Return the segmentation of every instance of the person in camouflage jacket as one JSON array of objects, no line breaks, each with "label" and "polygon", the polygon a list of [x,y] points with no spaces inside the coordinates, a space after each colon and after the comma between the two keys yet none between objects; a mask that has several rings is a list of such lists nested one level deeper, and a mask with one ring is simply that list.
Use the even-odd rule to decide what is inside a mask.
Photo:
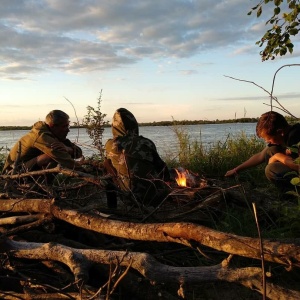
[{"label": "person in camouflage jacket", "polygon": [[82,158],[82,150],[76,145],[66,138],[69,131],[69,116],[61,110],[52,110],[46,117],[45,122],[39,121],[34,124],[30,132],[23,136],[13,147],[10,151],[4,165],[2,173],[4,174],[8,173],[15,168],[18,171],[32,171],[41,169],[47,167],[53,167],[59,164],[64,167],[72,169],[80,166],[80,164],[73,159]]},{"label": "person in camouflage jacket", "polygon": [[113,175],[114,181],[119,188],[124,191],[129,192],[134,196],[137,201],[146,205],[157,205],[170,193],[170,188],[166,182],[170,180],[170,173],[165,163],[158,154],[155,144],[149,139],[139,135],[139,128],[137,120],[131,112],[124,108],[118,108],[114,115],[112,122],[112,130],[113,138],[108,140],[105,145],[106,156],[106,160],[104,164],[109,173]]}]

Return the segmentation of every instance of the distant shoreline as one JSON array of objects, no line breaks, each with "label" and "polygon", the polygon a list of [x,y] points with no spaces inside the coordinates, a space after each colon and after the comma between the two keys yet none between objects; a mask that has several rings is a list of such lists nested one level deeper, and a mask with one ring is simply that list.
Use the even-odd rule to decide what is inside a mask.
[{"label": "distant shoreline", "polygon": [[[238,118],[240,119],[216,120],[196,120],[190,121],[192,120],[188,120],[176,121],[178,120],[170,121],[149,122],[145,123],[139,123],[139,126],[165,126],[184,125],[188,125],[209,124],[213,124],[234,123],[256,123],[258,120],[258,118]],[[19,130],[29,130],[33,127],[31,126],[0,126],[0,131]],[[85,126],[71,126],[71,128],[85,128]],[[108,123],[103,126],[105,127],[109,127],[112,125]]]}]

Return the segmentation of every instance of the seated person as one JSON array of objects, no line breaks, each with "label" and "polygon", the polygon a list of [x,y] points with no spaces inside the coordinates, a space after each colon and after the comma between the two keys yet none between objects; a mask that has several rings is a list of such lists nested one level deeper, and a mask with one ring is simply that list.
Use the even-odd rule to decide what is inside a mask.
[{"label": "seated person", "polygon": [[[232,176],[237,173],[244,170],[258,165],[265,162],[267,165],[265,169],[265,174],[268,180],[275,184],[281,194],[294,190],[295,188],[289,181],[296,176],[288,173],[295,171],[299,173],[299,165],[294,161],[299,155],[300,129],[300,124],[289,125],[284,117],[280,114],[274,111],[270,111],[263,114],[258,121],[256,128],[257,136],[264,139],[269,144],[262,151],[254,155],[234,169],[228,171],[224,176]],[[293,151],[290,150],[294,147]]]},{"label": "seated person", "polygon": [[167,167],[164,161],[160,158],[155,145],[151,140],[139,135],[139,130],[138,123],[131,112],[124,108],[119,108],[114,114],[112,122],[112,130],[113,138],[108,140],[105,145],[106,155],[106,159],[104,165],[107,171],[112,174],[116,185],[123,191],[131,192],[137,201],[144,204],[154,206],[159,204],[170,192],[169,186],[164,182],[170,180],[170,175]]},{"label": "seated person", "polygon": [[73,169],[81,165],[73,159],[82,158],[82,150],[72,142],[66,138],[69,131],[69,116],[61,110],[52,110],[46,117],[45,121],[39,121],[34,124],[30,132],[23,136],[13,147],[10,151],[4,165],[3,174],[8,173],[15,168],[19,172],[33,171],[45,168],[51,168],[59,164],[63,167]]}]

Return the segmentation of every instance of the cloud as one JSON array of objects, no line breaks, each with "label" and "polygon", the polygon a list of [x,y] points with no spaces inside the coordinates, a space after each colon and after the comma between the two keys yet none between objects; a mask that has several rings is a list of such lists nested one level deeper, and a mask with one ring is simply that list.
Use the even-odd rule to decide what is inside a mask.
[{"label": "cloud", "polygon": [[233,51],[233,55],[247,54],[251,53],[249,54],[255,53],[257,52],[257,48],[256,48],[252,45],[245,45],[247,46],[240,47],[236,49]]},{"label": "cloud", "polygon": [[[263,96],[255,96],[237,97],[230,97],[214,99],[213,100],[229,101],[244,100],[249,101],[256,100],[254,101],[258,100],[262,101],[263,100],[269,99],[271,98],[267,95]],[[300,97],[300,93],[284,93],[277,95],[272,95],[275,96],[280,101],[286,99],[299,99]]]},{"label": "cloud", "polygon": [[13,64],[7,65],[3,67],[0,67],[0,74],[3,73],[21,74],[24,73],[38,73],[43,71],[43,69],[39,68],[40,67],[21,65],[20,63],[15,63]]},{"label": "cloud", "polygon": [[[1,0],[0,5],[0,72],[2,78],[27,78],[37,73],[57,70],[65,72],[82,73],[113,69],[135,63],[146,58],[153,59],[167,57],[187,58],[208,50],[213,50],[233,45],[240,47],[236,54],[246,51],[245,44],[254,43],[253,33],[259,27],[258,23],[253,26],[253,17],[246,16],[250,6],[244,0],[222,1],[197,0],[193,1],[180,0],[174,1],[162,0],[158,2],[150,0],[128,1],[112,0],[108,1],[90,0],[43,0],[37,1],[15,0]],[[19,67],[13,68],[12,63]]]},{"label": "cloud", "polygon": [[281,98],[288,99],[299,99],[300,97],[300,93],[284,93],[286,94],[282,94],[276,97],[279,99],[283,99]]},{"label": "cloud", "polygon": [[198,74],[198,71],[196,70],[181,70],[180,73],[184,75],[191,75]]}]

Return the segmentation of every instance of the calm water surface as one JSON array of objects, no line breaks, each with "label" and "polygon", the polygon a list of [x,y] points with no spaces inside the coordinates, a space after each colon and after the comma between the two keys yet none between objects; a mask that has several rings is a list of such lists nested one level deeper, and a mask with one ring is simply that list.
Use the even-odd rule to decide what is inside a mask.
[{"label": "calm water surface", "polygon": [[[225,124],[216,124],[194,125],[184,125],[179,127],[180,129],[187,133],[191,140],[201,141],[205,146],[210,147],[219,141],[224,143],[228,136],[233,137],[243,132],[248,136],[255,135],[255,131],[256,123],[229,123]],[[140,128],[140,134],[152,140],[156,145],[158,151],[162,156],[177,152],[177,147],[178,143],[173,126],[144,126]],[[90,138],[86,133],[85,129],[71,129],[68,138],[72,141],[77,142],[82,148],[85,156],[89,156],[98,152],[92,147]],[[0,131],[0,150],[3,146],[2,153],[6,153],[18,140],[22,136],[28,132],[28,130],[13,130],[9,131]],[[108,139],[112,137],[111,128],[106,128],[103,135],[103,144]]]}]

